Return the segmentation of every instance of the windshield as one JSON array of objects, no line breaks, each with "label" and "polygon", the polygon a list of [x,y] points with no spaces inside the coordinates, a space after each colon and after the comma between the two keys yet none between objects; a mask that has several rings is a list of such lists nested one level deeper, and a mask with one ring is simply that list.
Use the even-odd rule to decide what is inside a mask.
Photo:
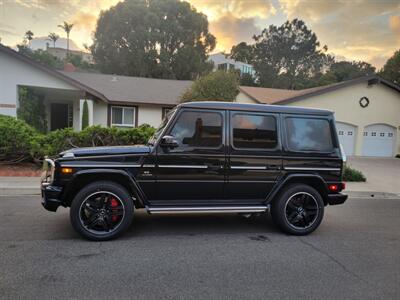
[{"label": "windshield", "polygon": [[153,146],[158,139],[160,135],[166,126],[173,115],[175,113],[176,109],[172,109],[174,110],[169,111],[166,115],[162,121],[160,125],[152,137],[149,139],[148,144]]}]

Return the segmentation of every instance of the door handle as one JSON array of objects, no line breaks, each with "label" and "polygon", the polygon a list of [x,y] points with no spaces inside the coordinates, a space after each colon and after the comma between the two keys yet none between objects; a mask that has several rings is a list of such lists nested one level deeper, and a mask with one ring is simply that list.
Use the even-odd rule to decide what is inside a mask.
[{"label": "door handle", "polygon": [[218,171],[222,169],[223,167],[224,166],[216,165],[208,165],[208,169],[214,171]]},{"label": "door handle", "polygon": [[280,165],[268,165],[267,168],[269,170],[280,170],[281,169]]}]

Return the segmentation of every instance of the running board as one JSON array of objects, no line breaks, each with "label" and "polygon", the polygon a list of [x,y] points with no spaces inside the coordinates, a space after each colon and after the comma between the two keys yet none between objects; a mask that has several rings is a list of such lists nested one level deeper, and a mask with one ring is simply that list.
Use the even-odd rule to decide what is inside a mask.
[{"label": "running board", "polygon": [[259,205],[255,206],[211,206],[205,207],[207,206],[195,207],[152,207],[146,206],[147,212],[151,214],[170,213],[247,213],[264,212],[269,211],[270,205]]}]

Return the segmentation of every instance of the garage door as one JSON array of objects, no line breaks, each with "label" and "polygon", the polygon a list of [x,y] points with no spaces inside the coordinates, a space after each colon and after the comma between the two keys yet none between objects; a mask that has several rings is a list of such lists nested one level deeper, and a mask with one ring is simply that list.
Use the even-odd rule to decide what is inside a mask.
[{"label": "garage door", "polygon": [[396,132],[395,128],[387,125],[379,124],[373,124],[365,127],[363,135],[363,142],[362,155],[367,156],[390,157],[394,156],[394,149]]},{"label": "garage door", "polygon": [[339,140],[339,141],[343,147],[346,155],[349,156],[354,155],[355,139],[356,134],[357,130],[356,126],[351,125],[346,123],[338,122],[336,122],[336,126],[338,134]]}]

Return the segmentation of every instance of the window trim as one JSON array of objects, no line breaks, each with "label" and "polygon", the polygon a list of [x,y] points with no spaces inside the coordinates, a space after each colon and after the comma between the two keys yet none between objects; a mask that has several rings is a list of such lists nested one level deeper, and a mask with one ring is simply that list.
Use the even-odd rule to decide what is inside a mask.
[{"label": "window trim", "polygon": [[[286,152],[301,153],[307,153],[312,154],[316,153],[325,154],[330,154],[335,153],[336,149],[338,148],[339,142],[334,135],[335,130],[333,124],[333,119],[329,117],[330,118],[325,118],[318,115],[312,115],[306,116],[302,115],[298,115],[292,114],[294,115],[285,115],[282,120],[284,129],[284,136]],[[332,148],[330,151],[312,150],[299,150],[291,149],[289,145],[288,138],[288,130],[286,122],[286,119],[290,119],[288,118],[307,119],[311,119],[322,120],[328,122],[331,134]]]},{"label": "window trim", "polygon": [[[133,105],[123,105],[113,104],[109,104],[108,107],[108,126],[111,127],[115,126],[116,127],[133,128],[138,127],[138,107]],[[126,108],[133,109],[133,119],[134,117],[133,124],[131,125],[119,124],[113,123],[112,116],[112,108]]]},{"label": "window trim", "polygon": [[[225,126],[226,128],[225,119],[225,115],[224,111],[220,110],[214,110],[194,109],[190,109],[184,108],[186,109],[180,109],[177,114],[174,118],[173,123],[170,124],[163,134],[164,135],[170,135],[172,130],[182,114],[185,112],[211,113],[213,113],[220,114],[221,118],[221,122],[222,126],[221,133],[221,144],[217,147],[188,147],[182,151],[175,151],[178,153],[186,152],[187,151],[199,149],[200,150],[220,150],[224,148],[225,144]],[[174,152],[175,148],[169,151]],[[176,148],[177,149],[180,147]]]},{"label": "window trim", "polygon": [[[281,130],[279,124],[279,116],[278,114],[266,113],[255,112],[239,111],[231,111],[229,115],[229,144],[232,149],[236,151],[241,151],[264,152],[276,152],[276,151],[281,149],[281,136],[280,134]],[[238,114],[241,115],[254,115],[264,117],[273,117],[275,120],[276,130],[277,142],[275,147],[273,148],[239,148],[234,146],[233,141],[233,121],[232,123],[233,117]]]}]

